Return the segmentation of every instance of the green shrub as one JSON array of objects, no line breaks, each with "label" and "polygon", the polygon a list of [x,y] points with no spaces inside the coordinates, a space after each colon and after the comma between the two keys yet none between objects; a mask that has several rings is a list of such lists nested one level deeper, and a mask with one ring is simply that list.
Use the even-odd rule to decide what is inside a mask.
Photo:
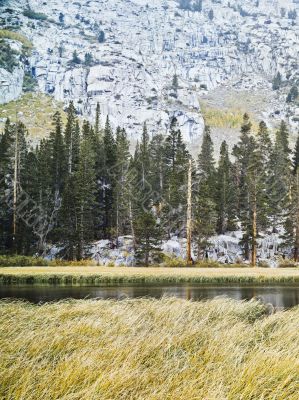
[{"label": "green shrub", "polygon": [[213,261],[208,261],[209,260],[205,261],[200,261],[196,262],[195,266],[198,268],[221,268],[225,266],[223,265],[222,265],[217,262]]},{"label": "green shrub", "polygon": [[45,259],[25,256],[0,256],[0,266],[3,267],[18,267],[39,266],[46,266],[49,264],[48,263]]},{"label": "green shrub", "polygon": [[109,261],[107,265],[106,263],[106,267],[113,268],[115,267],[115,265],[113,261]]},{"label": "green shrub", "polygon": [[252,267],[248,264],[221,264],[215,261],[202,261],[198,262],[194,265],[198,268],[225,268],[229,269],[234,268],[248,268]]},{"label": "green shrub", "polygon": [[271,268],[271,267],[267,261],[263,260],[258,262],[258,267],[263,268]]},{"label": "green shrub", "polygon": [[12,72],[15,67],[19,65],[18,56],[19,53],[11,48],[9,44],[4,40],[0,39],[0,67],[10,72]]},{"label": "green shrub", "polygon": [[95,260],[87,259],[79,261],[70,261],[59,259],[49,261],[42,258],[37,257],[21,256],[0,256],[0,267],[19,267],[42,266],[55,266],[59,267],[68,266],[96,266],[97,264]]},{"label": "green shrub", "polygon": [[[182,268],[186,267],[201,268],[229,268],[227,269],[236,268],[248,268],[252,267],[248,264],[223,264],[219,263],[216,261],[209,260],[205,261],[206,260],[198,261],[196,262],[192,265],[187,264],[186,260],[185,260],[181,258],[172,258],[164,255],[164,262],[162,263],[162,267],[169,268]],[[151,265],[151,267],[155,266],[156,265]]]},{"label": "green shrub", "polygon": [[180,268],[187,267],[187,264],[185,260],[181,258],[165,258],[163,263],[162,266],[166,268]]},{"label": "green shrub", "polygon": [[23,90],[25,93],[29,92],[33,92],[35,89],[37,85],[37,80],[30,75],[30,74],[26,72],[24,76],[23,86]]},{"label": "green shrub", "polygon": [[30,9],[28,9],[24,11],[23,14],[25,16],[28,18],[38,20],[44,21],[47,20],[48,17],[45,14],[36,12]]},{"label": "green shrub", "polygon": [[298,267],[298,265],[295,261],[289,260],[285,260],[281,261],[278,265],[278,268],[294,268]]},{"label": "green shrub", "polygon": [[61,266],[59,267],[68,266],[96,266],[97,264],[95,260],[90,259],[86,259],[78,261],[71,261],[59,259],[53,259],[55,260],[48,261],[47,265],[50,266]]}]

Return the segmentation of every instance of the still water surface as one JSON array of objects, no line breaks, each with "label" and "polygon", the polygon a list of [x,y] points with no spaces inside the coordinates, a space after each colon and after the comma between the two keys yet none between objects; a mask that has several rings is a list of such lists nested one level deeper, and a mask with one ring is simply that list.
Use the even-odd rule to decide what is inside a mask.
[{"label": "still water surface", "polygon": [[72,298],[75,299],[82,299],[86,298],[93,299],[118,299],[147,297],[159,299],[164,296],[170,296],[197,301],[219,297],[226,297],[238,300],[249,300],[255,297],[261,299],[264,303],[269,303],[278,308],[290,308],[299,305],[299,287],[293,286],[288,287],[284,286],[266,287],[237,287],[184,285],[170,286],[144,286],[140,285],[128,286],[117,285],[119,286],[92,287],[84,286],[34,286],[27,285],[25,286],[0,286],[0,298],[24,299],[33,303],[41,303]]}]

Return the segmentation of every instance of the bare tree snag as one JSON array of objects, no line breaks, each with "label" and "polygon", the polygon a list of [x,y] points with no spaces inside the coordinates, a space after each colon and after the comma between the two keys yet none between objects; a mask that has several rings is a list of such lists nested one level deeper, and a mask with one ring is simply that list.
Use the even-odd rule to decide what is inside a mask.
[{"label": "bare tree snag", "polygon": [[190,158],[189,162],[188,179],[188,189],[187,208],[187,262],[188,264],[192,264],[192,161]]}]

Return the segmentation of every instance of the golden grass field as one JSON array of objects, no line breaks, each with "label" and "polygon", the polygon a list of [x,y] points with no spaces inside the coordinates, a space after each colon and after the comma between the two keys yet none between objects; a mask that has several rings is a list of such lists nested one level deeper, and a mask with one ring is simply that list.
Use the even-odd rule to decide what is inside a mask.
[{"label": "golden grass field", "polygon": [[187,277],[197,277],[202,276],[207,277],[212,276],[218,276],[259,277],[267,277],[271,278],[280,277],[287,277],[291,276],[295,277],[299,277],[299,268],[278,268],[274,269],[270,268],[232,268],[228,267],[224,268],[186,268],[142,267],[101,267],[94,266],[90,267],[86,266],[80,267],[75,266],[65,267],[49,267],[0,267],[0,274],[6,274],[19,276],[26,275],[71,275],[90,276],[88,275],[114,276],[128,277],[135,276],[154,277],[158,276]]},{"label": "golden grass field", "polygon": [[268,315],[267,307],[257,302],[241,302],[225,299],[217,299],[205,302],[193,302],[167,298],[160,300],[141,299],[118,301],[69,301],[38,306],[20,302],[0,301],[0,399],[5,400],[203,400],[284,400],[297,400],[299,391],[299,308]]},{"label": "golden grass field", "polygon": [[259,285],[273,284],[274,285],[294,284],[299,285],[299,268],[279,268],[275,269],[265,268],[253,268],[249,267],[237,268],[235,267],[219,268],[177,268],[155,267],[146,268],[128,267],[99,267],[77,266],[63,267],[59,266],[55,267],[0,267],[0,284],[45,284],[88,285],[95,286],[103,284],[113,284],[117,283],[128,284],[134,283],[145,284],[173,284],[188,283],[193,284],[246,285],[250,284]]}]

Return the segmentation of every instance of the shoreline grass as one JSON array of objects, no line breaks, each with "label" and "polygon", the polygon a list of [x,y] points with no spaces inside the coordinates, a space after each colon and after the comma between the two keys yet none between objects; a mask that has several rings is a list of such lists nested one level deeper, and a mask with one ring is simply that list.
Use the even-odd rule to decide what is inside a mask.
[{"label": "shoreline grass", "polygon": [[299,285],[299,269],[238,268],[231,269],[221,268],[159,268],[107,267],[5,267],[0,269],[0,285],[42,284],[59,285],[81,285],[98,286],[106,284],[146,284],[150,285],[171,284],[231,285]]},{"label": "shoreline grass", "polygon": [[297,400],[299,388],[299,337],[298,332],[299,308],[272,314],[266,306],[256,301],[242,302],[226,299],[215,299],[211,301],[199,302],[165,298],[160,300],[146,299],[125,300],[121,302],[110,300],[93,300],[68,301],[38,305],[21,302],[0,301],[0,382],[0,398],[8,400],[49,400],[58,399],[89,400],[93,399],[112,400],[132,399],[163,400],[208,399],[213,400],[248,399],[280,399]]}]

